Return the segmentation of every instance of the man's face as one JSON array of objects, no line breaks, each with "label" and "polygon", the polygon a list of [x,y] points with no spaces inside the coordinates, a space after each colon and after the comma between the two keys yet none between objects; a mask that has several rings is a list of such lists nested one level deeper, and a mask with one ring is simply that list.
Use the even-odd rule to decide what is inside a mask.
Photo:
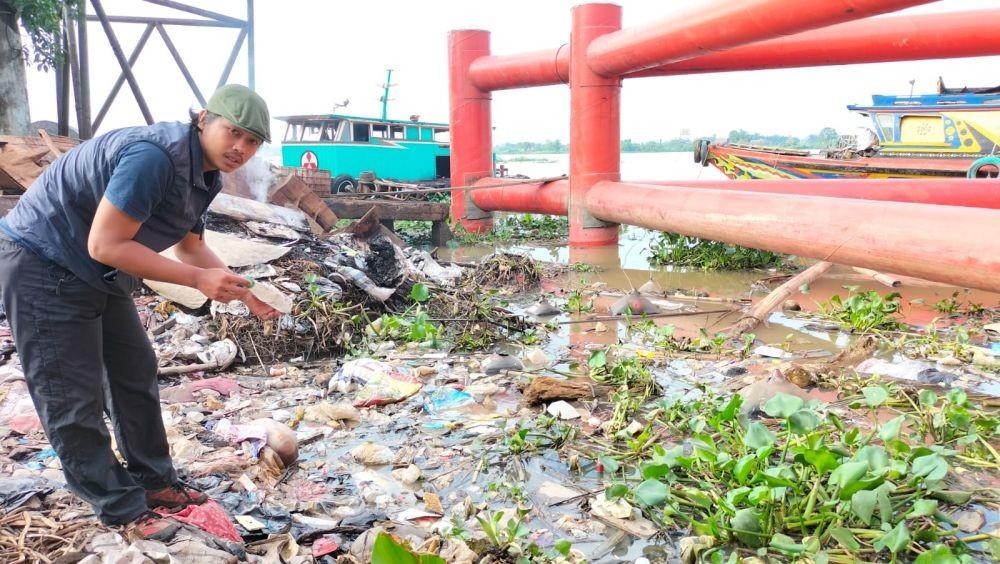
[{"label": "man's face", "polygon": [[200,138],[204,156],[204,170],[218,170],[228,173],[234,171],[251,159],[259,148],[262,142],[260,138],[234,125],[223,117],[219,117],[207,122],[206,113],[202,112],[200,119],[201,129]]}]

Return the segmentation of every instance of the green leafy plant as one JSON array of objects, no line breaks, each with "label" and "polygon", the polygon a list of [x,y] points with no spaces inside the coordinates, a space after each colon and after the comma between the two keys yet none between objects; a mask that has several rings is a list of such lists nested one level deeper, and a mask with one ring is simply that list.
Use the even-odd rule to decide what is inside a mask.
[{"label": "green leafy plant", "polygon": [[567,217],[527,214],[511,214],[501,219],[495,220],[492,231],[484,233],[470,233],[462,229],[461,225],[457,225],[454,232],[457,243],[467,245],[509,243],[528,241],[539,241],[564,240],[568,235],[568,221]]},{"label": "green leafy plant", "polygon": [[524,520],[529,510],[522,508],[517,508],[514,515],[504,521],[505,513],[498,511],[475,516],[488,540],[494,547],[501,551],[506,551],[523,539],[527,537],[530,531]]},{"label": "green leafy plant", "polygon": [[464,541],[468,541],[472,538],[472,534],[466,526],[464,521],[457,515],[453,514],[450,519],[449,524],[444,527],[442,532],[445,537],[458,539]]},{"label": "green leafy plant", "polygon": [[416,554],[402,544],[396,542],[390,534],[382,532],[377,536],[374,544],[371,559],[371,564],[445,564],[445,560],[439,556],[427,554]]},{"label": "green leafy plant", "polygon": [[900,294],[895,292],[883,296],[875,291],[858,292],[857,286],[844,286],[848,291],[847,298],[841,298],[839,294],[832,296],[829,301],[820,304],[820,311],[822,315],[838,322],[844,327],[851,330],[863,333],[879,330],[888,330],[897,329],[900,325],[896,317],[900,307]]},{"label": "green leafy plant", "polygon": [[417,303],[426,303],[430,298],[430,293],[426,284],[418,283],[411,288],[410,297],[411,300]]},{"label": "green leafy plant", "polygon": [[594,302],[592,298],[586,298],[579,290],[573,290],[568,294],[566,304],[566,311],[573,313],[581,313],[593,311],[594,307]]},{"label": "green leafy plant", "polygon": [[518,504],[523,504],[528,502],[527,492],[522,484],[507,482],[509,481],[495,481],[489,483],[486,488],[488,492],[502,498]]},{"label": "green leafy plant", "polygon": [[611,356],[607,350],[593,351],[588,360],[589,375],[595,382],[617,386],[610,398],[614,406],[614,411],[610,424],[610,431],[616,431],[622,428],[628,423],[629,419],[658,389],[654,378],[646,363],[633,356],[616,357],[614,349],[611,349]]},{"label": "green leafy plant", "polygon": [[[34,61],[39,70],[45,71],[62,63],[66,55],[61,39],[63,28],[64,7],[69,18],[74,19],[79,15],[79,0],[10,0],[9,4],[17,14],[31,41]],[[26,47],[25,56],[27,57],[28,51]]]},{"label": "green leafy plant", "polygon": [[740,350],[740,357],[746,358],[750,356],[753,345],[756,339],[756,335],[752,333],[746,333],[742,335],[742,347]]},{"label": "green leafy plant", "polygon": [[[886,559],[909,560],[930,552],[962,562],[981,550],[971,542],[988,539],[988,534],[961,537],[946,516],[946,506],[967,504],[972,494],[943,489],[957,452],[941,445],[926,445],[909,412],[877,424],[868,432],[846,427],[842,420],[817,402],[779,393],[762,405],[766,421],[741,421],[741,397],[724,398],[707,393],[696,399],[678,397],[658,403],[651,424],[684,442],[671,447],[648,441],[626,441],[613,457],[601,454],[602,468],[616,477],[604,492],[607,499],[625,499],[662,527],[676,523],[717,540],[699,556],[706,562],[726,562],[726,552],[735,546],[782,559],[839,562]],[[898,400],[887,387],[867,386],[851,405],[873,413]],[[965,405],[965,397],[950,398],[956,406]]]},{"label": "green leafy plant", "polygon": [[767,251],[743,247],[715,241],[707,240],[671,233],[661,233],[660,238],[652,243],[650,249],[651,255],[650,262],[654,264],[671,264],[681,266],[689,266],[709,270],[717,269],[738,270],[781,268],[787,266],[787,258],[783,255]]},{"label": "green leafy plant", "polygon": [[951,315],[960,312],[961,304],[958,299],[960,292],[955,290],[950,297],[942,299],[933,305],[932,308],[936,311],[946,315]]}]

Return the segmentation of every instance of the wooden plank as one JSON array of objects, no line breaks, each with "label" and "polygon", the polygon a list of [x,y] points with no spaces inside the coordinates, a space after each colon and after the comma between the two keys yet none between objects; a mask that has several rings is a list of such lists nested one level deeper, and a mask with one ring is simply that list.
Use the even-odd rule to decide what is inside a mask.
[{"label": "wooden plank", "polygon": [[339,197],[340,198],[328,198],[323,200],[339,218],[354,219],[360,218],[374,206],[377,210],[378,216],[383,220],[410,220],[441,221],[447,218],[449,213],[449,207],[448,203],[430,202],[398,201],[399,202],[378,201]]},{"label": "wooden plank", "polygon": [[449,241],[454,238],[454,236],[447,222],[448,221],[436,221],[432,223],[432,230],[431,234],[432,244],[436,246],[444,246]]}]

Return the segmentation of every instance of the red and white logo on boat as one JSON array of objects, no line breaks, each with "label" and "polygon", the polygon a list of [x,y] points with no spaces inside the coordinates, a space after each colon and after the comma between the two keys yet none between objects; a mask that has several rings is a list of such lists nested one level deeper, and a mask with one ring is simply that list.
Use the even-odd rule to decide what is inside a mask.
[{"label": "red and white logo on boat", "polygon": [[311,151],[305,151],[302,155],[300,161],[300,167],[307,169],[316,170],[318,167],[318,159],[315,153]]}]

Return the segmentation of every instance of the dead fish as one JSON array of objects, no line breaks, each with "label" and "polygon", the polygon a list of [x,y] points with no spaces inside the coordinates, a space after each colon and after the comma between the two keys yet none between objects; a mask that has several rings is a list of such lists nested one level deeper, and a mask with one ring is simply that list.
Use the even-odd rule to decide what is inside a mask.
[{"label": "dead fish", "polygon": [[663,290],[654,280],[650,279],[639,288],[638,291],[640,294],[653,296],[662,297],[664,293]]},{"label": "dead fish", "polygon": [[536,317],[545,317],[555,315],[561,313],[561,311],[547,300],[542,298],[539,302],[527,308],[526,312],[530,315]]},{"label": "dead fish", "polygon": [[609,312],[613,315],[621,315],[628,311],[631,315],[654,314],[659,312],[659,308],[646,297],[642,295],[637,291],[633,290],[632,292],[622,297],[609,307]]},{"label": "dead fish", "polygon": [[499,353],[489,356],[482,364],[482,369],[485,374],[490,375],[494,375],[506,370],[523,370],[523,363],[515,357],[503,353]]}]

